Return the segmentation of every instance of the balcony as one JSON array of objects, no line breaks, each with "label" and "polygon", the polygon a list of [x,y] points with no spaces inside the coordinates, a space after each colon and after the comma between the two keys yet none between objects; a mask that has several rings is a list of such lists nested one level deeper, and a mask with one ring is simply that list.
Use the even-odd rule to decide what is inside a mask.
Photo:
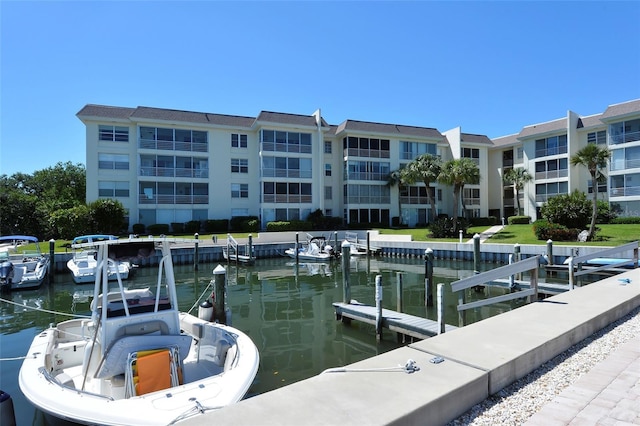
[{"label": "balcony", "polygon": [[157,194],[149,196],[146,194],[140,194],[138,200],[139,204],[166,204],[170,205],[183,204],[209,204],[209,195],[183,195],[161,194]]},{"label": "balcony", "polygon": [[194,178],[209,178],[209,173],[208,169],[177,168],[161,167],[141,167],[140,169],[139,176],[144,177],[171,177]]},{"label": "balcony", "polygon": [[609,196],[613,198],[616,197],[625,197],[640,196],[640,186],[628,186],[622,187],[611,188],[609,192]]},{"label": "balcony", "polygon": [[608,141],[609,145],[614,145],[626,143],[636,142],[640,142],[640,131],[633,132],[626,132],[622,134],[614,135],[609,135]]},{"label": "balcony", "polygon": [[264,203],[270,203],[291,204],[312,203],[312,195],[290,194],[263,194],[262,201]]},{"label": "balcony", "polygon": [[560,170],[552,170],[540,172],[536,172],[535,174],[535,178],[536,180],[547,179],[551,179],[566,178],[568,175],[568,170],[566,169],[562,169]]},{"label": "balcony", "polygon": [[190,142],[154,140],[146,139],[139,139],[138,146],[141,149],[161,150],[172,151],[202,152],[208,152],[208,143]]},{"label": "balcony", "polygon": [[344,150],[344,157],[356,157],[377,158],[390,158],[390,154],[388,150],[365,149],[353,148],[348,148]]}]

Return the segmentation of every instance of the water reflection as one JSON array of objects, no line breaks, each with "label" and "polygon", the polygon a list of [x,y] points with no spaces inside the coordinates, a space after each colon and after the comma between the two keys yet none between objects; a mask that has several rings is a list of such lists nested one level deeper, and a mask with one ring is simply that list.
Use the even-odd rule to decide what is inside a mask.
[{"label": "water reflection", "polygon": [[[290,258],[257,259],[255,266],[226,264],[227,286],[226,299],[233,325],[247,333],[254,341],[260,352],[260,369],[248,396],[266,392],[318,374],[328,368],[347,365],[390,350],[399,346],[393,333],[385,331],[382,342],[376,342],[374,326],[353,322],[349,327],[336,320],[332,303],[343,300],[343,282],[341,262],[296,264]],[[54,313],[59,312],[71,315],[89,315],[93,286],[74,284],[70,275],[59,273],[53,285],[45,285],[40,290],[10,293],[7,297],[15,304],[0,302],[0,351],[2,359],[24,356],[35,334],[46,328],[51,323],[66,320],[68,316]],[[424,260],[408,258],[353,258],[350,265],[351,298],[366,304],[375,305],[375,277],[380,274],[383,285],[383,307],[396,310],[398,303],[397,280],[402,273],[402,311],[437,320],[436,307],[425,307]],[[197,313],[197,306],[212,293],[212,272],[217,264],[208,264],[175,266],[178,296],[181,310]],[[17,383],[20,361],[2,361],[2,389],[12,395],[19,424],[45,424],[21,395]],[[435,260],[433,282],[447,284],[473,274],[473,262]],[[521,305],[523,300],[481,308],[468,312],[466,320],[470,323]],[[130,288],[153,286],[157,279],[156,268],[140,268],[125,285]],[[449,324],[458,325],[457,299],[445,284],[445,321]],[[480,292],[469,291],[467,301],[503,293],[503,289],[487,288]],[[485,262],[479,269],[486,270],[502,265]],[[38,307],[47,311],[32,310],[27,307]]]}]

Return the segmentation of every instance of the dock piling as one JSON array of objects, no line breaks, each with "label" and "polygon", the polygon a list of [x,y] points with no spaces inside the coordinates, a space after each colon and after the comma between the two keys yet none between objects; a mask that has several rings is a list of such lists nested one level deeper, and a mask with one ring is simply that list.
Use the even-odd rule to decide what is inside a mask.
[{"label": "dock piling", "polygon": [[376,313],[376,338],[378,342],[382,340],[383,329],[382,322],[383,318],[382,311],[382,297],[383,299],[382,290],[382,275],[377,275],[375,279],[375,291]]},{"label": "dock piling", "polygon": [[443,293],[444,283],[437,283],[437,312],[438,330],[438,334],[441,334],[445,332],[444,311],[444,306]]},{"label": "dock piling", "polygon": [[341,246],[342,273],[343,279],[343,303],[349,304],[351,300],[351,295],[349,279],[350,271],[350,246],[349,242],[345,240]]},{"label": "dock piling", "polygon": [[50,238],[49,243],[49,258],[48,273],[49,275],[48,279],[50,284],[53,283],[54,279],[55,271],[55,240]]},{"label": "dock piling", "polygon": [[214,319],[223,324],[230,325],[230,314],[229,317],[226,312],[226,305],[225,301],[226,291],[226,271],[224,267],[219,264],[213,271],[214,305]]},{"label": "dock piling", "polygon": [[195,241],[196,239],[194,250],[194,268],[197,272],[198,268],[198,267],[199,259],[198,261],[199,256],[199,252],[198,248],[199,244],[198,238],[199,240],[199,235],[200,234],[196,233],[194,235]]},{"label": "dock piling", "polygon": [[396,272],[397,295],[397,309],[398,313],[403,311],[403,273],[401,272]]},{"label": "dock piling", "polygon": [[432,248],[427,248],[425,251],[425,306],[433,306],[433,290],[432,286],[433,280],[433,272],[434,254]]}]

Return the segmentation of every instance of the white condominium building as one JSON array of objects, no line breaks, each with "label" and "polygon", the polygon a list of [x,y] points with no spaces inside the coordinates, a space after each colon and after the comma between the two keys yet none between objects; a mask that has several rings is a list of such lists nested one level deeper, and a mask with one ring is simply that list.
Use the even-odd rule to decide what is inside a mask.
[{"label": "white condominium building", "polygon": [[[425,186],[421,183],[409,186],[390,185],[388,176],[424,152],[438,155],[444,161],[467,156],[479,165],[480,184],[463,186],[464,210],[457,213],[470,218],[491,216],[505,218],[516,213],[515,190],[503,182],[502,177],[507,168],[524,167],[534,178],[521,193],[520,207],[534,220],[538,218],[540,206],[550,197],[576,190],[592,192],[590,177],[586,169],[569,165],[571,156],[587,143],[603,144],[612,151],[610,166],[598,188],[603,198],[620,206],[623,215],[640,216],[640,99],[607,107],[602,114],[582,116],[570,111],[563,118],[545,123],[525,126],[520,133],[491,140],[485,135],[463,133],[460,127],[442,132],[434,128],[346,120],[338,125],[326,123],[319,110],[307,115],[261,111],[256,118],[145,107],[130,108],[88,104],[76,114],[86,127],[87,203],[103,197],[120,200],[128,212],[129,227],[138,222],[145,225],[183,223],[194,220],[225,219],[241,216],[258,216],[263,229],[270,221],[303,220],[318,209],[326,216],[341,217],[345,224],[361,223],[388,226],[402,217],[402,222],[411,226],[425,224],[433,220]],[[434,182],[428,190],[434,195],[436,214],[453,215],[452,187]]]}]

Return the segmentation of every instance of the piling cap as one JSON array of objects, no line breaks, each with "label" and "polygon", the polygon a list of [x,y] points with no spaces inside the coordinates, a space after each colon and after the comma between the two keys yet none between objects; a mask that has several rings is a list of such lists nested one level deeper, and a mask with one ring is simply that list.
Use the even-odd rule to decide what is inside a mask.
[{"label": "piling cap", "polygon": [[213,274],[216,275],[221,274],[225,274],[226,272],[225,268],[221,265],[220,264],[215,268],[213,270]]},{"label": "piling cap", "polygon": [[350,247],[350,245],[349,241],[345,240],[344,240],[341,245],[341,247]]},{"label": "piling cap", "polygon": [[200,304],[200,307],[205,308],[211,308],[213,306],[211,302],[208,299],[204,301]]}]

